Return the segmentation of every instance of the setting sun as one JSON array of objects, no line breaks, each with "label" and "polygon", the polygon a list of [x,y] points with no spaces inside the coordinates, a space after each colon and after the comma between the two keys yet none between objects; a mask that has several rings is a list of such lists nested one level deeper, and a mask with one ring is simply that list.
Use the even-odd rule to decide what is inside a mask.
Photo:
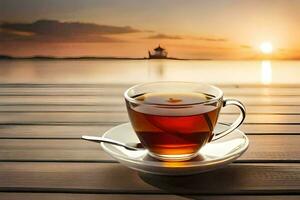
[{"label": "setting sun", "polygon": [[268,42],[262,42],[260,45],[260,51],[265,54],[271,54],[273,51],[273,47],[272,43]]}]

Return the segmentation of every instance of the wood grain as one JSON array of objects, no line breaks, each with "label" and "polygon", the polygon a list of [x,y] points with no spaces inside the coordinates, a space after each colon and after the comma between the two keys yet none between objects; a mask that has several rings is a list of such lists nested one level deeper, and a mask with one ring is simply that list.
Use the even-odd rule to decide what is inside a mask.
[{"label": "wood grain", "polygon": [[148,195],[142,194],[82,194],[60,193],[17,193],[9,192],[11,193],[4,192],[0,193],[0,199],[5,199],[22,200],[26,199],[35,200],[54,200],[52,199],[61,200],[120,200],[155,200],[159,199],[178,200],[198,199],[201,200],[250,200],[256,199],[257,200],[281,200],[285,199],[290,200],[299,200],[299,195],[208,195],[179,195],[157,194],[152,194]]},{"label": "wood grain", "polygon": [[80,138],[83,134],[90,135],[102,135],[105,131],[114,126],[114,125],[109,124],[111,125],[87,125],[89,126],[81,125],[80,126],[74,125],[75,126],[69,125],[0,125],[0,138]]},{"label": "wood grain", "polygon": [[[41,85],[36,85],[24,87],[6,87],[0,84],[0,95],[43,95],[47,96],[56,95],[76,95],[80,96],[91,95],[114,95],[118,96],[118,95],[122,96],[124,91],[129,87],[129,85],[113,87],[104,86],[92,87],[94,86],[86,87],[80,87],[82,86],[74,87],[68,87],[60,86],[48,87]],[[271,88],[265,87],[261,88],[245,87],[241,88],[229,87],[221,87],[225,95],[229,95],[252,96],[262,95],[279,96],[300,96],[300,88]]]},{"label": "wood grain", "polygon": [[[30,87],[35,88],[126,88],[131,87],[135,84],[141,84],[137,82],[135,83],[102,83],[79,83],[73,82],[75,83],[0,83],[0,87],[3,88],[26,88]],[[264,89],[280,89],[295,88],[299,88],[300,84],[296,83],[290,84],[292,83],[284,84],[274,83],[266,85],[259,83],[243,83],[239,84],[225,83],[220,83],[216,84],[213,84],[216,86],[224,89],[228,88],[243,89],[252,88],[259,89],[263,88]]]},{"label": "wood grain", "polygon": [[[112,123],[116,124],[125,122],[129,121],[127,113],[121,112],[120,113],[116,112],[110,113],[111,112],[103,113],[85,113],[51,112],[8,112],[0,116],[0,124],[63,124],[95,124]],[[297,115],[284,115],[276,114],[272,115],[264,114],[248,114],[244,122],[246,124],[300,124],[300,117]],[[222,114],[219,118],[219,122],[226,122],[230,123],[234,121],[237,117],[236,115],[226,114]]]},{"label": "wood grain", "polygon": [[[99,144],[78,139],[74,140],[64,139],[65,140],[53,139],[49,140],[45,139],[34,139],[30,140],[26,139],[0,139],[0,161],[43,161],[80,162],[108,162],[115,161],[100,148]],[[238,160],[241,162],[300,162],[300,150],[299,146],[300,142],[300,135],[289,135],[285,136],[277,135],[255,135],[253,136],[249,136],[250,144],[249,148],[243,156]]]},{"label": "wood grain", "polygon": [[157,176],[145,174],[139,174],[116,163],[24,163],[2,162],[0,165],[0,179],[5,181],[0,181],[0,192],[11,191],[61,192],[109,193],[151,193],[159,194],[163,193],[182,194],[279,194],[291,194],[299,193],[300,177],[300,164],[232,164],[222,169],[206,173],[190,176],[177,177],[175,176]]},{"label": "wood grain", "polygon": [[[125,104],[123,105],[105,105],[107,106],[101,105],[96,106],[94,105],[79,105],[75,106],[67,105],[10,105],[0,106],[0,113],[11,112],[96,112],[100,113],[113,112],[126,112],[126,108]],[[247,113],[250,114],[289,114],[300,115],[300,106],[246,106]],[[231,106],[229,107],[222,107],[221,113],[227,114],[238,113],[237,108]]]},{"label": "wood grain", "polygon": [[300,125],[288,125],[284,124],[280,125],[274,124],[243,124],[239,129],[243,131],[247,134],[279,134],[283,135],[288,134],[300,134]]},{"label": "wood grain", "polygon": [[[139,173],[121,166],[101,149],[98,144],[85,141],[79,139],[82,134],[95,135],[101,135],[108,129],[120,123],[128,121],[123,98],[123,93],[131,84],[0,84],[0,199],[55,199],[59,200],[94,199],[108,200],[117,199],[172,199],[176,200],[187,199],[233,199],[299,199],[300,191],[299,187],[300,183],[300,85],[227,85],[219,85],[224,92],[226,98],[235,98],[241,100],[246,106],[248,114],[244,124],[239,128],[249,135],[250,143],[249,148],[244,155],[234,163],[225,168],[211,172],[197,175],[182,177],[171,177],[157,176]],[[236,109],[232,107],[223,109],[220,121],[231,122],[236,118]]]},{"label": "wood grain", "polygon": [[[55,139],[66,138],[73,139],[78,138],[82,135],[101,135],[108,129],[116,125],[114,124],[109,124],[97,125],[93,124],[91,125],[0,125],[0,138],[42,138],[46,139],[48,138]],[[300,135],[300,125],[285,125],[263,124],[243,124],[239,129],[243,131],[248,135],[255,134],[263,135],[267,134],[274,135]]]},{"label": "wood grain", "polygon": [[[0,96],[0,105],[124,105],[124,100],[122,96]],[[249,96],[245,97],[241,96],[225,96],[225,98],[234,98],[239,100],[247,105],[288,105],[300,105],[300,96],[292,96],[288,97],[282,96]]]}]

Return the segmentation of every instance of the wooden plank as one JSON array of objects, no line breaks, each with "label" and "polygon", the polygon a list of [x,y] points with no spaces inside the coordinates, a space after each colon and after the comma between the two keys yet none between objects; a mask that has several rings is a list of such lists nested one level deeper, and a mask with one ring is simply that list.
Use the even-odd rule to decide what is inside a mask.
[{"label": "wooden plank", "polygon": [[[129,121],[127,113],[121,112],[123,113],[108,113],[76,113],[54,112],[9,112],[2,115],[0,115],[0,124],[90,124],[113,123],[121,123]],[[297,115],[281,115],[273,114],[275,115],[261,114],[248,114],[245,120],[244,124],[300,124],[300,117]],[[238,117],[235,115],[227,114],[223,114],[219,116],[219,121],[229,123],[234,121]]]},{"label": "wooden plank", "polygon": [[[51,95],[57,96],[61,95],[68,96],[94,96],[109,95],[113,96],[115,95],[122,96],[126,89],[125,87],[117,88],[113,87],[109,88],[108,87],[90,88],[52,88],[46,87],[44,88],[0,88],[0,95],[5,95],[9,96],[10,95],[14,96],[21,95],[37,96],[41,95],[46,96],[53,96]],[[291,89],[290,93],[286,93],[289,94],[298,94],[293,90],[295,89]]]},{"label": "wooden plank", "polygon": [[259,95],[268,96],[298,96],[300,93],[300,88],[266,88],[268,87],[262,88],[222,88],[221,86],[222,91],[223,91],[225,96],[230,95],[251,96],[255,96]]},{"label": "wooden plank", "polygon": [[[77,106],[67,105],[9,105],[1,106],[0,104],[0,112],[4,113],[5,112],[126,112],[126,108],[125,104],[123,105],[96,105],[98,106],[92,105],[81,105]],[[289,110],[293,113],[297,111],[292,109],[286,109]],[[299,107],[299,112],[300,114],[300,105]],[[293,106],[297,107],[298,109],[298,106]]]},{"label": "wooden plank", "polygon": [[[118,95],[122,96],[127,87],[104,87],[98,86],[100,87],[0,87],[0,95],[43,95],[47,96],[56,95],[78,95],[82,96],[87,95],[95,96],[100,95]],[[300,96],[300,88],[228,88],[224,87],[226,88],[221,88],[225,95],[258,96],[256,95],[285,96]]]},{"label": "wooden plank", "polygon": [[[3,106],[0,106],[0,112],[4,113],[7,112],[100,112],[98,113],[105,112],[126,112],[126,105],[105,105],[107,106],[101,105],[96,106],[90,105],[92,106],[86,105],[87,106],[82,105],[77,106],[61,105],[7,105]],[[300,114],[300,106],[246,106],[247,113],[252,114]],[[237,108],[230,106],[222,108],[221,112],[228,114],[235,113],[239,112]]]},{"label": "wooden plank", "polygon": [[61,161],[68,162],[90,161],[107,162],[116,162],[110,156],[103,151],[97,143],[93,143],[82,140],[50,140],[44,139],[26,140],[22,140],[0,139],[0,162],[3,161],[53,161],[57,162]]},{"label": "wooden plank", "polygon": [[[75,140],[65,139],[64,140],[54,139],[49,140],[45,139],[36,139],[32,140],[24,139],[0,139],[0,161],[49,161],[74,162],[95,161],[100,162],[115,161],[111,157],[104,152],[97,143],[88,142],[80,139]],[[239,162],[288,162],[300,162],[300,150],[299,146],[300,142],[300,135],[288,135],[284,136],[278,135],[257,135],[253,136],[249,135],[250,145],[247,151],[239,160]]]},{"label": "wooden plank", "polygon": [[[259,113],[266,114],[300,114],[300,106],[252,106],[248,105],[247,104],[246,109],[247,114],[261,114]],[[231,107],[227,106],[229,107],[224,107],[221,109],[222,113],[234,113],[239,112],[235,107]]]},{"label": "wooden plank", "polygon": [[[133,86],[133,83],[0,83],[0,88],[29,88],[27,87],[34,88],[121,88],[127,88]],[[295,85],[291,85],[292,89],[294,86]],[[235,85],[231,87],[236,87],[236,85]],[[229,85],[225,86],[228,87],[228,86]]]},{"label": "wooden plank", "polygon": [[175,177],[177,176],[155,176],[136,172],[116,163],[26,163],[2,162],[0,165],[0,179],[5,181],[0,181],[0,192],[11,191],[62,192],[109,193],[140,193],[159,194],[163,193],[190,194],[282,194],[292,194],[299,193],[300,187],[300,164],[231,164],[225,168],[210,172],[191,176]]},{"label": "wooden plank", "polygon": [[[60,88],[62,87],[55,88],[51,88],[47,87],[43,88],[37,88],[33,87],[29,88],[1,88],[0,86],[0,95],[7,96],[11,95],[14,96],[20,95],[27,96],[25,95],[32,96],[48,96],[57,95],[72,96],[76,95],[81,96],[93,96],[108,95],[113,96],[115,95],[122,96],[126,89],[125,87],[117,88],[112,87],[110,88],[105,87],[93,88]],[[291,89],[290,93],[286,93],[289,94],[298,94],[293,90],[295,89]],[[299,94],[300,96],[300,91]]]},{"label": "wooden plank", "polygon": [[[46,138],[59,139],[66,138],[73,139],[80,138],[83,134],[90,135],[101,135],[107,130],[116,124],[108,124],[98,125],[92,124],[94,125],[0,125],[0,138],[42,138]],[[257,124],[243,124],[239,129],[245,132],[247,135],[256,134],[288,135],[295,135],[300,134],[300,125],[291,125]]]},{"label": "wooden plank", "polygon": [[53,193],[26,193],[0,192],[0,199],[5,199],[22,200],[26,199],[35,200],[54,200],[52,199],[61,200],[83,200],[81,199],[88,200],[141,200],[139,199],[148,200],[155,200],[160,199],[177,200],[199,199],[214,200],[254,200],[252,199],[259,200],[280,200],[284,199],[289,200],[299,200],[299,195],[188,195],[184,195],[152,194],[89,194]]},{"label": "wooden plank", "polygon": [[[5,88],[17,87],[20,88],[28,87],[43,88],[47,87],[49,88],[53,87],[55,88],[59,87],[70,88],[68,87],[75,88],[103,88],[118,88],[123,87],[127,88],[139,83],[127,83],[123,82],[125,83],[0,83],[0,87]],[[216,86],[222,88],[244,88],[242,89],[249,88],[299,88],[300,84],[294,83],[290,84],[277,84],[275,83],[266,85],[259,83],[246,83],[238,84],[226,83],[222,84],[218,83],[220,84],[213,84]]]},{"label": "wooden plank", "polygon": [[121,98],[123,97],[100,96],[1,96],[0,99],[0,105],[15,105],[19,104],[24,105],[42,104],[57,105],[109,105],[124,104],[124,99]]},{"label": "wooden plank", "polygon": [[80,138],[83,134],[90,135],[101,135],[107,130],[115,125],[109,124],[111,125],[96,125],[80,126],[51,125],[0,125],[0,138]]},{"label": "wooden plank", "polygon": [[[124,104],[124,98],[121,96],[0,96],[0,105],[117,105]],[[224,98],[234,98],[239,100],[247,105],[276,105],[280,106],[285,105],[300,105],[300,96],[291,96],[287,97],[283,96],[247,96],[249,97],[241,96],[227,96]]]},{"label": "wooden plank", "polygon": [[239,129],[243,131],[247,134],[288,134],[300,134],[300,125],[286,125],[268,124],[243,124]]}]

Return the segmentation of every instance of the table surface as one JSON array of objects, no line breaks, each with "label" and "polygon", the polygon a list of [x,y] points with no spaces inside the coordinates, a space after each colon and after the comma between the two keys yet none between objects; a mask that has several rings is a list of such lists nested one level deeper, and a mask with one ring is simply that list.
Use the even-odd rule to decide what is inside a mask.
[{"label": "table surface", "polygon": [[[233,163],[222,169],[197,175],[178,177],[168,177],[139,173],[123,166],[117,162],[100,149],[99,145],[81,140],[80,136],[84,134],[93,135],[100,135],[106,130],[118,124],[128,121],[123,100],[122,93],[131,85],[125,84],[0,84],[0,199],[83,199],[87,200],[94,199],[143,199],[147,200],[164,198],[173,199],[276,199],[299,199],[300,189],[300,117],[300,85],[218,85],[224,90],[225,96],[240,99],[247,107],[247,116],[245,122],[240,129],[246,133],[250,140],[250,146],[246,153]],[[220,121],[231,122],[236,116],[236,110],[229,108],[223,110]]]}]

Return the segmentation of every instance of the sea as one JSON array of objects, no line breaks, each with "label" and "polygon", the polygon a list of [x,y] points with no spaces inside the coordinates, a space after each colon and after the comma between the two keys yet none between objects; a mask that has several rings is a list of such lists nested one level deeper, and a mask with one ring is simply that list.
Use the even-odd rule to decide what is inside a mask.
[{"label": "sea", "polygon": [[214,84],[262,84],[266,85],[279,84],[300,84],[300,61],[272,61],[268,60],[254,61],[231,61],[197,60],[151,60],[143,59],[139,60],[117,59],[109,59],[61,60],[57,59],[49,60],[19,59],[21,60],[0,60],[0,84],[14,84],[18,83],[31,84],[124,84],[122,83],[131,84],[153,81],[191,81],[204,82]]}]

